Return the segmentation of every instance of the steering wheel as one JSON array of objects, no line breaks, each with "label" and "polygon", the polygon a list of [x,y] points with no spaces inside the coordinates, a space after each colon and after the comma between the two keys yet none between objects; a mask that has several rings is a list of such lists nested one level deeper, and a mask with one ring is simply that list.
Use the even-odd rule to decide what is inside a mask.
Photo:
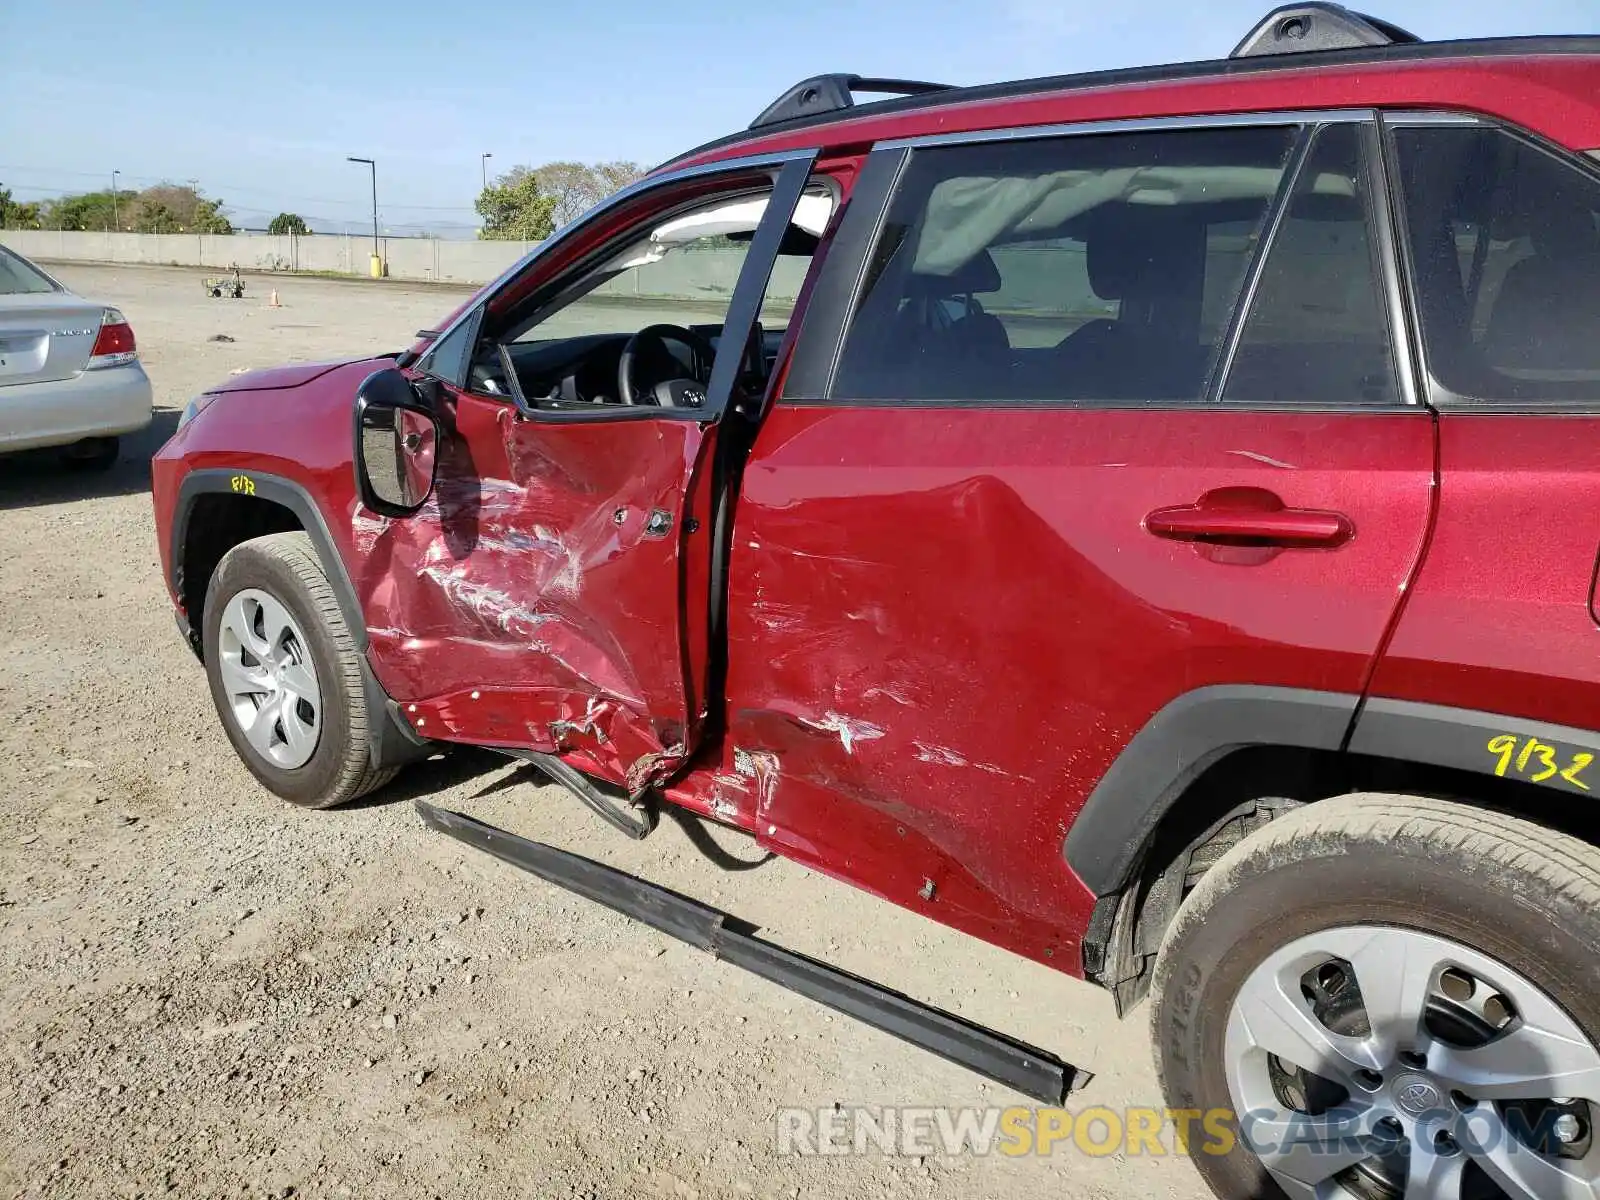
[{"label": "steering wheel", "polygon": [[[716,351],[707,338],[691,329],[671,324],[655,324],[639,330],[630,337],[622,350],[618,364],[618,390],[621,403],[629,405],[650,405],[700,407],[705,403],[705,386],[708,382]],[[666,348],[667,341],[675,341],[689,348],[692,356],[689,378],[669,378],[641,387],[636,381],[636,373],[641,361],[648,357],[657,361],[677,362]]]}]

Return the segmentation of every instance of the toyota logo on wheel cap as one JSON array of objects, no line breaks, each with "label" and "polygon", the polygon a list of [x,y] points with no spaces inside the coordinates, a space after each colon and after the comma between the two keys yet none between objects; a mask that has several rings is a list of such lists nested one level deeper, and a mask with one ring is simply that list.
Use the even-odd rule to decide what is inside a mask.
[{"label": "toyota logo on wheel cap", "polygon": [[1394,1095],[1396,1104],[1407,1113],[1413,1116],[1418,1116],[1438,1107],[1442,1100],[1442,1093],[1436,1085],[1427,1079],[1419,1076],[1406,1076],[1397,1081]]}]

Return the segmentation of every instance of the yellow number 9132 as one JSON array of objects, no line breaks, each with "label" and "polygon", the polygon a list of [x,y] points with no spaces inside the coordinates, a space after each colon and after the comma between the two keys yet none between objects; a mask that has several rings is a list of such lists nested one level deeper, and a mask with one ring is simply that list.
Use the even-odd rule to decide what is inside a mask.
[{"label": "yellow number 9132", "polygon": [[1594,753],[1573,752],[1566,766],[1561,766],[1562,749],[1531,737],[1524,739],[1512,734],[1502,734],[1489,739],[1486,749],[1499,757],[1494,774],[1504,777],[1510,772],[1526,777],[1531,782],[1540,783],[1557,777],[1586,792],[1591,787],[1578,777],[1595,759]]}]

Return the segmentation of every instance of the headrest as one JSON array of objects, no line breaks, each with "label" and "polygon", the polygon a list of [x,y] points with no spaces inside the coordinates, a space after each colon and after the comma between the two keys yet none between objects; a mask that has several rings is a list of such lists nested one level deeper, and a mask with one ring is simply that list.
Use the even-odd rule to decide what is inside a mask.
[{"label": "headrest", "polygon": [[1002,281],[998,268],[989,252],[985,248],[948,275],[917,274],[911,277],[912,286],[936,295],[961,295],[994,293],[1002,287]]},{"label": "headrest", "polygon": [[1095,228],[1087,235],[1085,261],[1089,282],[1094,294],[1104,300],[1118,300],[1145,295],[1161,271],[1168,271],[1183,264],[1191,231],[1164,212],[1155,219],[1123,210]]},{"label": "headrest", "polygon": [[1592,262],[1600,250],[1600,233],[1589,205],[1569,196],[1546,196],[1537,209],[1540,219],[1533,224],[1531,231],[1534,246],[1541,257],[1571,261]]}]

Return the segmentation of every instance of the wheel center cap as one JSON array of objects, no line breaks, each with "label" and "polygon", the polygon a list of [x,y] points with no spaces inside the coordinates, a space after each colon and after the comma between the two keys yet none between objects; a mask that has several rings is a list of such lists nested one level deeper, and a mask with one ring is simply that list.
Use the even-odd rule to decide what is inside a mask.
[{"label": "wheel center cap", "polygon": [[1393,1092],[1395,1105],[1410,1116],[1419,1117],[1441,1106],[1444,1098],[1441,1088],[1428,1077],[1418,1074],[1401,1075],[1395,1082]]}]

